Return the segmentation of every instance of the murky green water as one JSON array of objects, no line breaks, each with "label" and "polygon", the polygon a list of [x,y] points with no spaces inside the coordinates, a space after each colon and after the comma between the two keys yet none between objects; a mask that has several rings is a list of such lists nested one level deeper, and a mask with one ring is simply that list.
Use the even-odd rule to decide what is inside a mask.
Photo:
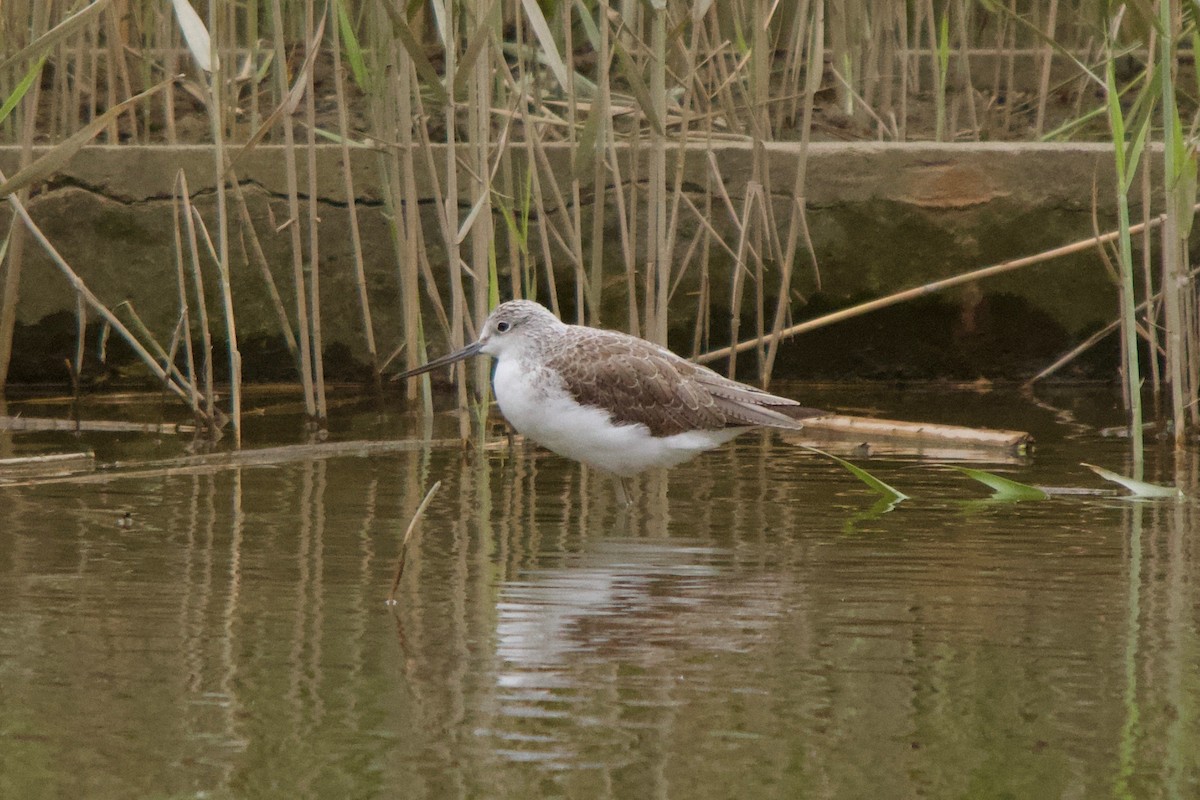
[{"label": "murky green water", "polygon": [[[870,516],[874,497],[848,473],[773,436],[752,435],[671,471],[641,478],[632,510],[619,510],[610,481],[538,450],[416,452],[89,483],[0,488],[0,797],[44,797],[618,797],[1000,798],[1195,797],[1200,793],[1200,598],[1196,503],[1073,495],[1020,505],[982,502],[988,491],[959,475],[916,460],[859,461],[913,497],[889,513]],[[1056,412],[1018,399],[935,392],[861,397],[844,390],[822,404],[876,408],[889,416],[1032,429],[1041,443],[1031,463],[990,467],[1027,483],[1102,488],[1080,460],[1127,471],[1124,442],[1099,436],[1096,427],[1116,422],[1107,394],[1062,395]],[[426,489],[436,479],[444,484],[426,513],[394,608],[385,604],[405,527]],[[1152,446],[1147,477],[1199,495],[1197,458],[1175,460]],[[176,441],[93,436],[82,441],[105,456],[179,450]],[[402,429],[409,422],[363,413],[335,433],[346,438]],[[43,435],[15,441],[19,451],[67,443]],[[115,524],[126,508],[134,513],[134,528]]]}]

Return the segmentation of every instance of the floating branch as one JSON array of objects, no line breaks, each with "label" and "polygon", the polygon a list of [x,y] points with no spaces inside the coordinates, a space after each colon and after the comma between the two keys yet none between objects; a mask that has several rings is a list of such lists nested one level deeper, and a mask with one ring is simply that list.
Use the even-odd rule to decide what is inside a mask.
[{"label": "floating branch", "polygon": [[1033,437],[1026,432],[963,427],[950,425],[901,421],[841,415],[828,415],[804,420],[804,433],[828,434],[840,439],[857,438],[895,443],[927,444],[1001,450],[1016,454],[1024,454],[1033,442]]},{"label": "floating branch", "polygon": [[95,470],[95,456],[91,451],[80,453],[69,453],[0,459],[0,482],[6,483],[15,479],[59,476]]},{"label": "floating branch", "polygon": [[444,449],[461,447],[461,439],[426,440],[411,439],[396,441],[359,441],[318,443],[243,450],[187,456],[171,459],[136,462],[118,462],[101,464],[95,474],[25,480],[5,486],[18,486],[48,483],[100,483],[129,478],[150,478],[209,473],[227,469],[284,464],[293,462],[338,457],[369,457],[374,455],[407,452],[429,448]]},{"label": "floating branch", "polygon": [[43,431],[132,432],[154,434],[191,434],[197,431],[196,425],[167,423],[163,424],[104,420],[82,420],[12,416],[2,415],[0,419],[0,431],[26,432]]}]

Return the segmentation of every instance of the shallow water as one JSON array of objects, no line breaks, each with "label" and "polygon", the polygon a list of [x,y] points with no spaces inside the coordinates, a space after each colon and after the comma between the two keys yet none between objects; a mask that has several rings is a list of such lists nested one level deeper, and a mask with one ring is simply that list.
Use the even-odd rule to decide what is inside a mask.
[{"label": "shallow water", "polygon": [[[680,467],[636,480],[634,507],[623,512],[609,480],[537,449],[437,450],[89,483],[0,488],[0,797],[972,797],[1196,797],[1200,792],[1200,599],[1194,500],[1133,501],[1111,492],[1020,503],[988,503],[985,488],[924,460],[857,460],[912,498],[881,514],[870,491],[839,467],[770,435],[751,434]],[[1126,442],[1097,433],[1120,420],[1105,392],[1062,393],[1047,407],[1000,395],[838,389],[813,403],[911,418],[1033,430],[1040,446],[1029,462],[983,466],[1024,482],[1061,487],[1109,489],[1079,461],[1128,472]],[[41,435],[8,441],[19,452],[89,445],[105,458],[168,455],[182,446],[171,438]],[[1146,477],[1198,495],[1196,454],[1179,460],[1151,446]],[[414,541],[395,607],[385,605],[406,525],[430,483],[442,481]],[[337,438],[376,436],[412,429],[409,417],[345,412]],[[296,438],[294,419],[283,415],[257,421],[256,444]],[[125,509],[133,512],[132,529],[115,524]]]}]

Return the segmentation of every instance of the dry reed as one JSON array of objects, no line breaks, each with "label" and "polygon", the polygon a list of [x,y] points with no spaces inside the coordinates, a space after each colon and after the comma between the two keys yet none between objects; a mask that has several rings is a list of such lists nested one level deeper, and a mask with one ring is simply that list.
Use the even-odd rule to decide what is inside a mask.
[{"label": "dry reed", "polygon": [[[727,314],[732,348],[717,353],[755,349],[760,380],[769,380],[793,314],[796,270],[818,262],[807,231],[805,160],[785,179],[772,173],[769,144],[842,135],[818,126],[818,104],[853,136],[878,139],[1067,137],[1124,139],[1103,128],[1104,106],[1092,99],[1105,68],[1119,58],[1145,58],[1140,73],[1116,87],[1141,124],[1157,106],[1168,186],[1156,196],[1168,212],[1157,270],[1142,261],[1125,305],[1175,286],[1146,309],[1143,324],[1165,348],[1162,373],[1178,435],[1198,417],[1195,288],[1183,258],[1195,191],[1195,161],[1186,148],[1194,87],[1174,78],[1181,44],[1196,35],[1194,16],[1163,0],[1140,28],[1097,0],[1024,6],[1015,0],[890,2],[653,2],[493,0],[472,4],[441,0],[418,4],[379,0],[281,0],[249,5],[211,0],[204,25],[186,0],[173,0],[175,16],[148,3],[75,5],[65,0],[9,0],[0,10],[0,29],[12,35],[0,67],[0,131],[27,146],[18,177],[27,185],[42,181],[93,136],[132,143],[185,140],[184,111],[198,100],[209,120],[202,139],[214,145],[213,255],[229,351],[233,426],[238,426],[240,361],[231,273],[230,238],[248,241],[299,374],[309,418],[325,425],[322,302],[321,231],[315,152],[318,136],[340,144],[355,296],[367,358],[376,384],[381,369],[359,215],[350,152],[370,146],[378,152],[380,194],[388,213],[402,322],[395,334],[408,368],[424,359],[425,336],[461,346],[498,297],[535,296],[556,311],[666,342],[672,312],[695,303],[694,349],[709,347],[714,311]],[[235,168],[240,157],[264,140],[284,143],[290,276],[276,288]],[[181,195],[194,297],[179,284],[179,329],[157,334],[181,342],[184,362],[193,360],[191,336],[220,323],[204,310],[196,220]],[[0,307],[0,381],[11,345],[23,244],[19,225],[8,235]],[[735,196],[715,154],[730,138],[752,144],[750,189]],[[688,150],[705,150],[711,167],[699,202],[682,169]],[[486,368],[479,366],[458,383],[461,409],[486,399]],[[137,94],[191,61],[200,69],[158,97]],[[28,152],[34,139],[54,143],[55,158],[35,170]],[[549,146],[561,143],[569,149],[569,174],[556,174]],[[422,203],[433,196],[432,226],[422,227]],[[742,319],[754,322],[749,343],[740,342]],[[214,402],[210,376],[196,393]],[[201,345],[202,369],[208,377],[212,355]],[[226,191],[231,187],[238,214],[228,215]],[[54,79],[36,80],[50,65]]]}]

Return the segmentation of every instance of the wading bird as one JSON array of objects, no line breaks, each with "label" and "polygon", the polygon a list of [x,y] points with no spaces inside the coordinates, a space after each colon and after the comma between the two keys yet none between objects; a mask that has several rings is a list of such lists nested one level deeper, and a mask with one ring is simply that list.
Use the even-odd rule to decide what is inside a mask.
[{"label": "wading bird", "polygon": [[502,414],[518,432],[555,453],[619,476],[624,501],[629,502],[623,480],[649,468],[674,466],[756,427],[800,430],[802,419],[825,413],[722,376],[712,370],[683,359],[663,347],[625,333],[563,323],[541,304],[517,299],[497,306],[486,320],[476,343],[395,377],[399,381],[482,353],[497,359],[492,385]]}]

